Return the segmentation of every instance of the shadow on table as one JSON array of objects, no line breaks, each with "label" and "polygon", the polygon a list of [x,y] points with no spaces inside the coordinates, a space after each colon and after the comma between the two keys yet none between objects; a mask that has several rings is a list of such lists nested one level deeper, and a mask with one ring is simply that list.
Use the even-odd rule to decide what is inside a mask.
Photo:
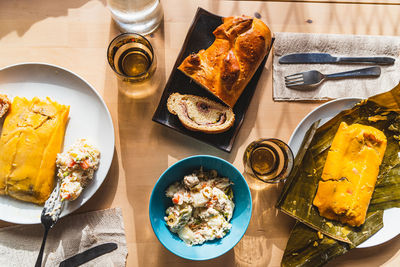
[{"label": "shadow on table", "polygon": [[[398,12],[387,12],[383,5],[375,4],[380,2],[375,0],[374,8],[374,12],[370,12],[371,5],[367,4],[362,4],[329,4],[324,5],[330,9],[325,9],[321,4],[321,12],[326,12],[329,23],[325,24],[323,30],[324,33],[362,34],[371,35],[391,35],[395,36],[399,35],[400,29],[398,25],[400,21],[400,16]],[[280,32],[320,32],[321,30],[313,27],[313,20],[320,19],[317,14],[313,13],[312,8],[316,6],[316,3],[304,3],[294,1],[285,4],[280,13],[282,19]],[[269,7],[277,4],[266,1],[260,4],[259,13],[265,15],[261,19],[268,24],[271,16],[268,11],[273,9]],[[393,9],[398,6],[393,5]]]},{"label": "shadow on table", "polygon": [[[51,17],[51,18],[63,16],[67,16],[70,10],[79,8],[92,0],[79,0],[65,1],[43,0],[32,1],[30,0],[21,0],[17,1],[0,1],[0,10],[6,10],[10,12],[3,12],[2,21],[7,21],[10,23],[3,23],[0,28],[0,38],[14,31],[20,36],[21,36],[30,29],[32,25],[47,18]],[[101,1],[105,6],[105,0],[101,0]]]},{"label": "shadow on table", "polygon": [[[122,84],[108,66],[106,81],[107,86],[111,86],[119,90],[109,88],[110,92],[117,95],[118,110],[117,110],[119,138],[119,144],[121,155],[122,171],[125,178],[127,200],[129,204],[128,208],[124,210],[124,220],[133,220],[130,224],[134,229],[125,229],[127,236],[127,241],[132,244],[129,248],[129,262],[134,265],[143,266],[156,266],[163,247],[157,240],[151,228],[148,213],[149,200],[152,188],[160,175],[168,166],[168,151],[163,143],[159,139],[158,132],[154,131],[155,123],[151,120],[165,84],[165,60],[164,37],[164,27],[163,22],[153,34],[146,36],[153,46],[157,59],[157,68],[152,80],[156,82],[153,94],[140,99],[133,97],[126,86]],[[119,33],[114,21],[110,25],[110,41]]]},{"label": "shadow on table", "polygon": [[249,185],[252,196],[253,207],[252,218],[246,233],[242,239],[234,249],[235,255],[235,262],[236,266],[268,266],[273,257],[280,257],[279,252],[284,250],[290,230],[294,224],[294,220],[277,210],[275,205],[280,194],[283,184],[268,184],[258,180],[245,173],[243,173]]},{"label": "shadow on table", "polygon": [[[155,123],[151,119],[161,94],[162,89],[165,83],[165,74],[164,35],[164,26],[162,22],[156,32],[147,37],[153,47],[157,57],[157,68],[155,74],[151,79],[157,81],[152,85],[156,87],[152,89],[153,93],[144,98],[136,99],[127,94],[123,84],[117,78],[111,70],[108,73],[120,89],[118,92],[118,124],[120,141],[122,164],[127,180],[127,188],[131,185],[153,185],[159,176],[165,169],[168,165],[167,153],[161,162],[154,162],[155,154],[167,152],[160,141],[156,131],[154,132]],[[111,32],[110,40],[116,36],[118,32],[111,33],[115,30],[115,23],[112,23],[113,30]]]}]

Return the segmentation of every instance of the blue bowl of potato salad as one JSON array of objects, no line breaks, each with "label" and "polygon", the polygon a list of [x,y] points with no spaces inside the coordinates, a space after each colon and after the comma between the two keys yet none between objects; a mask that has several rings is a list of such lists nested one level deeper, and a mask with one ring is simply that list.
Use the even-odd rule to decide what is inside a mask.
[{"label": "blue bowl of potato salad", "polygon": [[208,260],[222,255],[234,247],[240,240],[246,231],[250,221],[252,210],[252,203],[250,191],[246,181],[242,174],[230,163],[220,158],[206,155],[199,155],[183,159],[168,168],[159,178],[151,194],[149,209],[149,214],[152,227],[159,241],[171,252],[183,258],[193,260]]}]

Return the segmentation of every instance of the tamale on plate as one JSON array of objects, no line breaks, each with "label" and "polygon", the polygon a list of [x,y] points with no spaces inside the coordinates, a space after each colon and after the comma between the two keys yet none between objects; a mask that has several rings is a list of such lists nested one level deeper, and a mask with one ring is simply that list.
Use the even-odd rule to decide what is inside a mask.
[{"label": "tamale on plate", "polygon": [[31,100],[25,98],[15,97],[11,105],[11,108],[4,122],[0,140],[0,194],[5,194],[20,200],[41,204],[48,198],[54,186],[55,176],[55,164],[57,153],[59,153],[62,145],[69,112],[69,106],[61,105],[49,99],[43,100],[36,97]]},{"label": "tamale on plate", "polygon": [[[319,121],[314,122],[305,135],[301,146],[297,154],[293,170],[287,179],[277,203],[278,209],[299,221],[292,231],[280,266],[292,266],[315,267],[321,266],[327,262],[351,249],[357,247],[376,233],[380,236],[379,230],[383,227],[383,216],[384,210],[392,208],[400,208],[400,148],[399,144],[400,138],[400,84],[390,91],[372,97],[358,103],[350,109],[342,111],[321,126],[318,125]],[[374,190],[369,205],[365,221],[360,227],[353,227],[336,220],[328,219],[322,216],[317,207],[313,204],[332,143],[337,132],[342,122],[352,125],[356,124],[367,125],[383,132],[387,141],[385,153],[379,167],[379,172]],[[343,169],[344,161],[337,164],[337,169]],[[323,239],[319,237],[318,232],[323,233]],[[315,247],[315,240],[318,244]]]},{"label": "tamale on plate", "polygon": [[386,148],[387,140],[385,134],[381,131],[371,126],[356,124],[348,125],[342,121],[334,138],[327,157],[318,186],[318,190],[314,199],[313,204],[318,208],[320,215],[326,218],[339,221],[347,224],[351,226],[359,226],[364,223],[367,211],[376,182],[379,171],[379,167],[382,161]]}]

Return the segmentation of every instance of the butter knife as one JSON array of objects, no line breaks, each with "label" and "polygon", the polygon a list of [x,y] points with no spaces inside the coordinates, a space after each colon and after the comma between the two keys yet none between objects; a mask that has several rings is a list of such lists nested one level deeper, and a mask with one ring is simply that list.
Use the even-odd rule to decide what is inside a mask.
[{"label": "butter knife", "polygon": [[369,64],[386,65],[390,65],[394,64],[395,59],[390,57],[334,57],[327,53],[296,53],[294,54],[290,54],[283,56],[279,59],[279,63],[282,64],[327,64]]},{"label": "butter knife", "polygon": [[59,267],[74,267],[79,266],[93,259],[110,252],[118,248],[118,245],[115,243],[106,243],[94,247],[87,250],[83,252],[69,258],[65,260],[60,263]]}]

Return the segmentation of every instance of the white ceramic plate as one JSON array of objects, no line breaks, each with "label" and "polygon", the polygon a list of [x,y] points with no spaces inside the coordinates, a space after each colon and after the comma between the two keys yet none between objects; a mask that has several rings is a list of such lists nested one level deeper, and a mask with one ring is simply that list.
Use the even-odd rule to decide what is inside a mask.
[{"label": "white ceramic plate", "polygon": [[[303,139],[307,131],[314,122],[321,119],[320,126],[336,115],[342,110],[352,108],[354,104],[360,101],[360,98],[342,98],[336,100],[330,101],[318,107],[309,113],[299,124],[294,131],[289,141],[289,145],[294,155],[297,155]],[[358,246],[358,248],[365,248],[381,244],[395,237],[400,233],[400,229],[397,224],[400,220],[400,208],[393,208],[384,211],[384,215],[383,219],[384,223],[384,227],[367,240]]]},{"label": "white ceramic plate", "polygon": [[[95,174],[93,181],[86,187],[79,198],[71,202],[66,203],[61,216],[67,215],[80,207],[89,200],[101,185],[107,174],[112,161],[114,150],[114,130],[112,120],[107,107],[101,97],[91,85],[74,73],[70,71],[57,66],[41,63],[22,63],[0,69],[0,93],[9,95],[10,99],[16,96],[26,97],[30,99],[36,96],[43,98],[47,96],[61,104],[70,105],[70,112],[64,140],[64,147],[71,146],[78,138],[85,138],[99,148],[101,155],[99,168]],[[33,204],[16,200],[7,196],[0,196],[0,220],[21,224],[31,224],[40,223],[40,216],[43,207]]]}]

